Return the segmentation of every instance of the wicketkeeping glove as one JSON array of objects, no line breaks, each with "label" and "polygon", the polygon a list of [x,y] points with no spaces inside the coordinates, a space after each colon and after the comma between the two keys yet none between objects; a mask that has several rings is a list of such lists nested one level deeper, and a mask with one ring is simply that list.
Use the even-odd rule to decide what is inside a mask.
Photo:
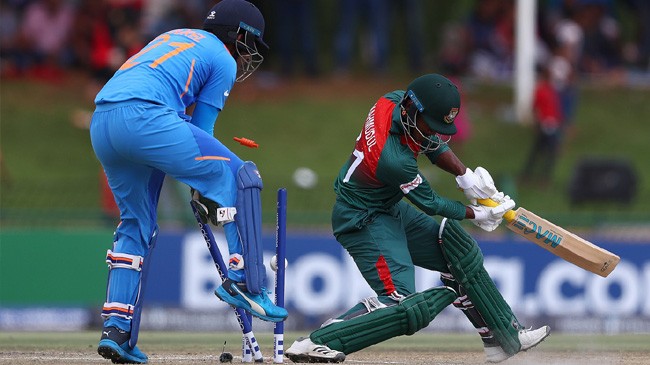
[{"label": "wicketkeeping glove", "polygon": [[499,205],[495,207],[489,207],[476,204],[468,205],[474,212],[475,218],[470,221],[483,230],[490,232],[496,229],[501,223],[503,219],[503,215],[508,211],[514,208],[516,204],[509,196],[505,195],[501,191],[491,197],[493,200],[499,203]]},{"label": "wicketkeeping glove", "polygon": [[465,174],[456,177],[456,179],[458,186],[464,193],[468,200],[473,204],[475,204],[477,199],[487,199],[498,193],[493,180],[489,172],[485,169],[481,167],[478,167],[473,171],[467,167]]},{"label": "wicketkeeping glove", "polygon": [[208,199],[203,197],[199,192],[192,188],[191,188],[190,192],[191,192],[192,199],[191,203],[196,209],[200,217],[203,224],[207,224],[209,222],[216,226],[218,225],[217,215],[217,211],[219,207],[218,204]]}]

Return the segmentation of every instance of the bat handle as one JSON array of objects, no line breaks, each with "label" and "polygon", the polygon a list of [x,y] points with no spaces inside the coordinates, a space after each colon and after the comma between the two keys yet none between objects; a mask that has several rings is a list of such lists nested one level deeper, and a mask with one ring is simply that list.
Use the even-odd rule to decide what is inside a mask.
[{"label": "bat handle", "polygon": [[[493,200],[488,198],[489,199],[478,199],[477,202],[482,205],[490,207],[495,207],[499,205],[498,203]],[[516,219],[516,214],[514,210],[510,210],[505,213],[503,217],[507,222],[511,222]]]}]

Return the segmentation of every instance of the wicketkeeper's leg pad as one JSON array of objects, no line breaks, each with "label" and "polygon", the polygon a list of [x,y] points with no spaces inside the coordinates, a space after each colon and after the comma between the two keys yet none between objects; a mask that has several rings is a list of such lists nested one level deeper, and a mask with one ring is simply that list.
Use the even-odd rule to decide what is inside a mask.
[{"label": "wicketkeeper's leg pad", "polygon": [[261,221],[261,191],[263,187],[262,179],[256,166],[253,162],[247,161],[239,168],[236,179],[238,191],[237,192],[235,221],[239,235],[241,239],[244,261],[244,268],[247,288],[250,293],[255,294],[261,294],[266,277],[266,271],[263,262],[263,249],[261,237],[262,222]]},{"label": "wicketkeeper's leg pad", "polygon": [[488,327],[493,333],[495,339],[508,354],[516,354],[520,349],[520,343],[518,337],[518,331],[523,328],[485,269],[483,265],[483,255],[475,240],[463,229],[457,221],[445,219],[440,224],[439,241],[448,263],[448,268],[461,287],[465,290],[467,295],[484,320]]},{"label": "wicketkeeper's leg pad", "polygon": [[406,297],[395,305],[387,306],[380,303],[374,298],[375,307],[367,306],[369,312],[347,320],[335,320],[312,333],[309,338],[315,343],[323,344],[334,350],[349,354],[394,337],[402,335],[411,335],[428,325],[437,315],[441,311],[455,300],[457,294],[450,288],[446,287],[430,288],[420,293],[415,293]]}]

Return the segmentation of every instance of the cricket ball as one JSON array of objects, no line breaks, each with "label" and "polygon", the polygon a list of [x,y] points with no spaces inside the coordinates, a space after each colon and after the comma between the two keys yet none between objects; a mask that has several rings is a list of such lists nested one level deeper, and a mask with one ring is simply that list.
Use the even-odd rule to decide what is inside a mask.
[{"label": "cricket ball", "polygon": [[[278,266],[277,259],[277,255],[275,255],[271,258],[270,262],[270,266],[272,270],[277,272]],[[288,261],[285,257],[285,270],[288,265]]]},{"label": "cricket ball", "polygon": [[294,172],[292,177],[295,184],[299,187],[306,190],[313,189],[316,185],[318,181],[318,177],[315,171],[309,168],[305,167],[298,167]]}]

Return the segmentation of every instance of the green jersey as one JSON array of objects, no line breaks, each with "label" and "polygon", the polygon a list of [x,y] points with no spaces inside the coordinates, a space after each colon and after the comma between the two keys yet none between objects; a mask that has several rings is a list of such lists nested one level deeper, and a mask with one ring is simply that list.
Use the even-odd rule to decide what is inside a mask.
[{"label": "green jersey", "polygon": [[[428,215],[438,215],[459,220],[464,219],[466,208],[462,203],[439,196],[432,188],[419,171],[417,161],[417,148],[405,134],[400,119],[400,109],[397,104],[403,99],[405,91],[395,91],[382,96],[370,110],[362,130],[356,141],[354,151],[342,168],[334,184],[337,199],[332,218],[335,235],[363,226],[367,221],[372,220],[375,214],[384,213],[393,214],[395,205],[404,197]],[[443,144],[436,150],[425,155],[434,165],[438,156],[448,150],[448,146]]]}]

